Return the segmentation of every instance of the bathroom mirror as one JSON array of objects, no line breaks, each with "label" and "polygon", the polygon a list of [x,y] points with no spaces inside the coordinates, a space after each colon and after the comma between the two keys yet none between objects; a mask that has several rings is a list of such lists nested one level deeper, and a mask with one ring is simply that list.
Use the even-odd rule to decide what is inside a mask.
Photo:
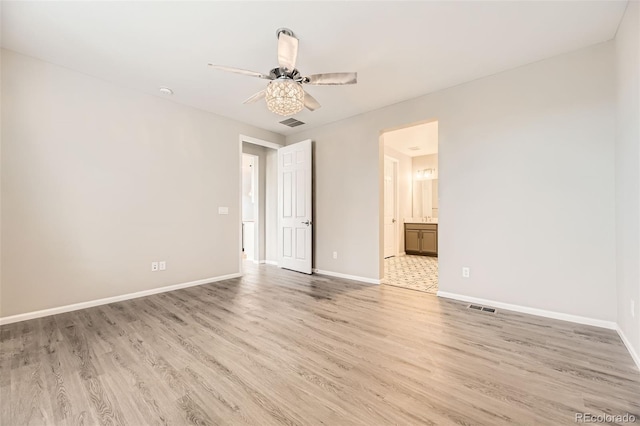
[{"label": "bathroom mirror", "polygon": [[427,217],[436,218],[438,217],[438,179],[426,179],[422,180],[414,180],[413,187],[412,217],[417,218],[423,218]]}]

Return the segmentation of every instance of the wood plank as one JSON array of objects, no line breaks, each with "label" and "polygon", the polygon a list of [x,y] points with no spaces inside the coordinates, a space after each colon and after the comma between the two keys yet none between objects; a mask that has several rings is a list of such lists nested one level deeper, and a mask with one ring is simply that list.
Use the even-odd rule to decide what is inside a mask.
[{"label": "wood plank", "polygon": [[505,311],[490,314],[466,309],[466,304],[392,286],[370,286],[343,279],[304,275],[270,266],[248,264],[244,277],[0,327],[0,424],[234,424],[295,425],[318,424],[364,425],[381,424],[574,424],[575,412],[632,414],[640,420],[640,373],[614,331]]}]

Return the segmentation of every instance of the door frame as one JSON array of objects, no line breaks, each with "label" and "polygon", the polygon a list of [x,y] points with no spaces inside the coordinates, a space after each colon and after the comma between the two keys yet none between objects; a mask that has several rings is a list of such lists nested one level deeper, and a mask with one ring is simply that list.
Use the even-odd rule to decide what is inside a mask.
[{"label": "door frame", "polygon": [[[384,218],[383,214],[384,204],[384,162],[385,150],[384,135],[391,131],[398,130],[432,122],[439,122],[439,128],[438,133],[439,143],[438,154],[440,150],[442,134],[440,119],[436,117],[407,123],[380,129],[378,133],[378,224],[377,232],[378,238],[378,262],[379,280],[384,279]],[[440,213],[439,215],[438,226],[440,234],[442,228],[440,222]],[[413,177],[412,175],[410,190],[413,194]],[[440,195],[440,181],[438,181],[438,191]],[[440,237],[438,240],[438,246],[440,246]]]},{"label": "door frame", "polygon": [[[398,257],[400,253],[399,246],[400,241],[399,226],[400,223],[399,212],[399,160],[391,156],[385,154],[383,162],[387,160],[393,162],[394,198],[394,216],[396,220],[394,228],[394,256]],[[383,199],[383,207],[386,200]],[[383,260],[384,258],[384,246],[383,248]],[[384,209],[383,211],[383,217],[384,215]],[[383,236],[383,242],[384,240],[384,234]],[[383,231],[384,233],[384,226]]]},{"label": "door frame", "polygon": [[249,143],[277,150],[286,145],[249,136],[243,134],[239,134],[238,147],[238,155],[237,159],[239,180],[238,185],[238,207],[237,222],[238,236],[237,240],[239,244],[238,247],[238,271],[240,275],[244,275],[243,264],[242,241],[242,166],[243,142]]}]

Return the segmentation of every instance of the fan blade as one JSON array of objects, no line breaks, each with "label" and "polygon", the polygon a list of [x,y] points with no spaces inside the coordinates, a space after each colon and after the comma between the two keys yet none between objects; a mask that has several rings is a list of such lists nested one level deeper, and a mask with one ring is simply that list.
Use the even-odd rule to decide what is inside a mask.
[{"label": "fan blade", "polygon": [[254,103],[261,99],[265,97],[266,93],[266,90],[262,90],[262,91],[256,93],[242,103],[247,104],[249,104]]},{"label": "fan blade", "polygon": [[307,92],[305,90],[304,97],[304,106],[311,111],[313,111],[321,107],[321,106],[318,101]]},{"label": "fan blade", "polygon": [[343,73],[330,73],[316,74],[305,77],[303,81],[308,84],[315,85],[338,85],[357,84],[357,73],[353,72],[345,72]]},{"label": "fan blade", "polygon": [[246,75],[261,78],[270,80],[272,79],[269,75],[265,75],[258,72],[251,71],[232,67],[216,65],[209,63],[208,66],[214,69]]},{"label": "fan blade", "polygon": [[283,33],[281,33],[278,38],[278,61],[280,67],[288,69],[290,71],[294,70],[296,64],[298,49],[298,39],[295,38]]}]

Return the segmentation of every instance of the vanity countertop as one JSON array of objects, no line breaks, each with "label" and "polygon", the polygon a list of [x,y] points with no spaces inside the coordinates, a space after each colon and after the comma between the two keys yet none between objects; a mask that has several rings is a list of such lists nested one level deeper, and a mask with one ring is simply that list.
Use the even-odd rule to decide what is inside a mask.
[{"label": "vanity countertop", "polygon": [[405,220],[404,223],[407,224],[427,224],[438,225],[437,219],[436,221],[425,222],[427,221],[413,220]]}]

